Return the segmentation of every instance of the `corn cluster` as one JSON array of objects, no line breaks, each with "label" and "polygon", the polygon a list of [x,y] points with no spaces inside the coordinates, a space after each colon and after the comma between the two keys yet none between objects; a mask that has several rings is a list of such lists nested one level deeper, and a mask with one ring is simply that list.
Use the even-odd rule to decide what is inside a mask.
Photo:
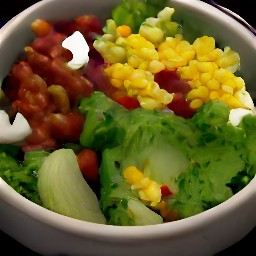
[{"label": "corn cluster", "polygon": [[126,180],[131,186],[132,191],[134,191],[138,195],[140,199],[151,206],[157,206],[158,204],[161,200],[161,187],[159,184],[152,180],[147,177],[145,177],[143,173],[135,167],[133,166],[128,166],[124,171],[124,177]]},{"label": "corn cluster", "polygon": [[137,96],[137,98],[143,108],[151,110],[156,109],[162,109],[164,104],[165,105],[169,104],[173,99],[173,95],[162,89],[160,89],[159,85],[154,81],[154,77],[152,73],[148,71],[144,70],[140,68],[134,68],[128,64],[115,63],[104,70],[110,79],[111,84],[115,87],[121,89],[125,89],[129,97]]},{"label": "corn cluster", "polygon": [[111,64],[114,63],[126,63],[127,61],[126,46],[126,39],[125,37],[120,35],[121,34],[117,31],[119,30],[114,21],[115,20],[108,19],[106,25],[106,32],[101,38],[94,41],[93,45],[95,49],[99,52],[106,62]]},{"label": "corn cluster", "polygon": [[190,43],[184,40],[182,40],[182,36],[181,35],[177,35],[174,37],[167,37],[165,41],[159,45],[158,49],[160,60],[165,65],[166,69],[170,70],[174,70],[180,67],[187,66],[190,60],[194,59],[195,55],[195,51]]},{"label": "corn cluster", "polygon": [[148,70],[152,73],[157,73],[164,69],[165,69],[165,67],[163,63],[159,61],[159,56],[158,52],[155,48],[155,47],[151,42],[146,40],[145,38],[138,34],[131,34],[131,35],[127,37],[126,43],[127,55],[127,63],[134,68],[138,68],[146,70]]},{"label": "corn cluster", "polygon": [[212,100],[219,100],[224,102],[232,108],[248,108],[241,99],[241,94],[245,89],[245,83],[241,77],[237,77],[233,74],[239,67],[239,61],[240,63],[239,55],[228,47],[224,48],[224,53],[221,49],[215,48],[215,40],[211,37],[204,36],[195,40],[192,46],[195,52],[195,57],[188,62],[188,65],[181,66],[176,69],[181,79],[186,81],[190,84],[191,90],[187,95],[187,99],[190,103],[190,108],[197,109],[204,103],[206,103]]},{"label": "corn cluster", "polygon": [[[154,80],[154,75],[165,69],[172,70],[177,70],[180,79],[189,83],[191,90],[186,97],[192,109],[197,109],[204,103],[214,100],[219,100],[224,102],[232,108],[251,108],[251,104],[247,102],[249,97],[245,89],[245,83],[241,77],[237,77],[233,74],[239,69],[240,60],[239,55],[228,47],[223,50],[215,47],[215,41],[213,37],[203,36],[197,39],[191,44],[187,41],[183,39],[182,35],[177,33],[178,28],[176,23],[176,30],[166,31],[167,25],[171,25],[170,20],[174,10],[169,7],[160,12],[157,18],[148,18],[141,26],[139,34],[132,34],[127,28],[122,32],[123,29],[116,26],[113,20],[108,20],[107,33],[102,38],[95,41],[94,46],[99,51],[106,62],[112,65],[105,70],[113,86],[127,91],[128,96],[136,96],[143,108],[150,109],[162,109],[173,100],[173,95],[159,88],[159,86]],[[167,34],[173,33],[176,31],[174,37]]]}]

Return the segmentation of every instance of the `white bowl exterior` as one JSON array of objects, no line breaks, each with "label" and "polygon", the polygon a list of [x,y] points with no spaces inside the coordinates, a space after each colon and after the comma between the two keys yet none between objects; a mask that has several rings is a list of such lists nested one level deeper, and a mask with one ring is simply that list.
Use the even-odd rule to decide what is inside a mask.
[{"label": "white bowl exterior", "polygon": [[144,255],[157,255],[161,253],[173,253],[173,255],[190,255],[201,256],[212,255],[240,240],[244,236],[255,226],[256,220],[255,212],[256,208],[254,203],[256,199],[256,179],[255,177],[249,185],[224,203],[207,211],[192,217],[171,223],[141,227],[121,227],[89,223],[77,220],[57,214],[41,207],[29,201],[18,194],[3,181],[0,178],[0,189],[5,192],[0,195],[0,204],[1,214],[0,229],[1,229],[28,247],[43,255],[108,255],[110,256],[140,254]]},{"label": "white bowl exterior", "polygon": [[[47,210],[33,203],[19,195],[0,178],[0,229],[13,237],[23,244],[41,254],[46,255],[96,255],[100,256],[109,255],[129,255],[134,254],[151,256],[166,253],[176,255],[212,255],[240,240],[256,225],[256,177],[244,189],[222,204],[198,215],[175,222],[143,227],[121,227],[88,223],[63,216]],[[55,19],[70,18],[86,13],[94,13],[107,18],[114,3],[119,1],[104,0],[91,0],[44,0],[27,9],[7,23],[1,30],[0,37],[0,51],[1,55],[0,66],[0,75],[2,79],[7,75],[12,64],[22,49],[33,37],[30,27],[31,22],[37,18]],[[241,68],[250,67],[247,81],[256,81],[256,74],[252,73],[252,68],[255,58],[252,58],[256,51],[254,36],[241,25],[211,6],[206,7],[205,3],[195,0],[170,0],[175,8],[178,16],[183,16],[187,19],[192,19],[200,28],[204,24],[202,33],[214,36],[219,41],[229,45],[241,54]],[[215,21],[216,16],[219,20]]]}]

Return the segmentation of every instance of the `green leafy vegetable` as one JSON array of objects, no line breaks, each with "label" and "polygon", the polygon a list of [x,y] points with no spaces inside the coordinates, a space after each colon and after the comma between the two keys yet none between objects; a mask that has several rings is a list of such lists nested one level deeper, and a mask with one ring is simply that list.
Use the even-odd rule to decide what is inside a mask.
[{"label": "green leafy vegetable", "polygon": [[[49,153],[45,151],[30,151],[25,154],[23,162],[19,162],[15,159],[16,154],[10,154],[3,152],[0,153],[0,177],[4,179],[9,185],[19,193],[28,199],[37,204],[41,205],[41,201],[38,192],[37,185],[38,171],[41,166],[44,159]],[[18,152],[11,144],[9,149],[6,148],[6,152]]]},{"label": "green leafy vegetable", "polygon": [[164,7],[168,6],[168,0],[122,0],[119,5],[118,5],[114,8],[112,12],[112,16],[117,25],[129,25],[131,28],[133,33],[137,33],[141,24],[146,18],[151,17],[156,17],[156,16],[160,10],[161,11]]},{"label": "green leafy vegetable", "polygon": [[[123,178],[123,171],[127,166],[135,165],[140,169],[144,169],[145,173],[160,184],[164,183],[169,185],[175,190],[174,180],[181,172],[185,171],[189,163],[188,159],[181,149],[193,139],[193,129],[188,125],[186,125],[185,120],[175,115],[171,115],[168,113],[149,111],[142,109],[137,109],[133,111],[128,111],[110,99],[106,97],[101,92],[95,92],[93,97],[83,99],[80,109],[82,113],[86,114],[86,120],[84,129],[81,135],[81,144],[85,147],[91,147],[104,150],[102,157],[102,164],[100,170],[100,175],[102,188],[101,204],[105,214],[109,217],[109,223],[117,225],[143,225],[160,223],[164,220],[151,209],[145,210],[145,206],[135,194],[130,189]],[[131,205],[136,207],[140,214],[132,213]],[[137,203],[131,203],[130,199]]]},{"label": "green leafy vegetable", "polygon": [[[146,176],[160,184],[167,184],[173,193],[167,201],[168,209],[178,211],[180,218],[189,217],[217,205],[226,200],[249,182],[256,173],[255,158],[256,145],[252,143],[256,124],[256,116],[246,116],[237,128],[229,124],[229,109],[227,105],[221,102],[213,101],[202,106],[192,119],[184,119],[173,114],[142,109],[128,111],[101,93],[96,91],[91,98],[82,99],[80,110],[86,117],[84,128],[80,138],[82,146],[102,150],[102,163],[100,168],[101,186],[101,206],[110,224],[121,225],[142,225],[151,224],[155,221],[149,216],[154,216],[150,207],[142,215],[142,207],[136,208],[141,214],[133,214],[129,206],[130,200],[140,206],[143,204],[138,195],[133,192],[123,177],[123,170],[129,166],[134,166],[143,171]],[[148,221],[143,220],[148,216]]]}]

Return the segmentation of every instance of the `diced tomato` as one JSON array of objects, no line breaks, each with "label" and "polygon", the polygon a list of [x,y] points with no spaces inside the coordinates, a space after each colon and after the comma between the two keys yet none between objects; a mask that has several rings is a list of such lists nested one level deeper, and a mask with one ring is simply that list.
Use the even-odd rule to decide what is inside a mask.
[{"label": "diced tomato", "polygon": [[66,36],[70,36],[72,34],[76,31],[77,31],[77,25],[75,21],[73,20],[66,20],[62,19],[64,20],[59,20],[52,23],[54,30],[59,33],[65,34]]},{"label": "diced tomato", "polygon": [[175,93],[172,101],[169,105],[168,103],[168,108],[172,110],[176,115],[181,116],[185,118],[191,118],[195,113],[195,111],[194,110],[190,108],[189,103],[186,99],[184,95],[181,93]]},{"label": "diced tomato", "polygon": [[53,23],[53,27],[56,32],[64,35],[69,36],[75,32],[76,31],[78,31],[82,33],[86,40],[90,48],[90,51],[95,51],[93,47],[93,43],[97,36],[103,34],[103,23],[98,17],[94,15],[87,14],[78,17],[74,20],[61,20],[54,22]]},{"label": "diced tomato", "polygon": [[32,128],[32,134],[27,137],[26,141],[26,145],[23,146],[22,149],[25,152],[29,150],[42,150],[42,149],[46,150],[50,149],[57,148],[57,143],[55,139],[51,135],[49,131],[49,127],[48,124],[43,121],[44,120],[43,116],[42,118],[37,117],[39,118],[36,120],[29,120],[31,128]]},{"label": "diced tomato", "polygon": [[129,110],[132,110],[137,108],[140,107],[140,103],[138,101],[136,97],[122,96],[113,98],[115,101],[124,107]]},{"label": "diced tomato", "polygon": [[89,181],[96,182],[98,181],[99,177],[99,166],[97,153],[95,151],[86,148],[86,149],[81,150],[77,155],[77,158],[80,169],[85,179]]},{"label": "diced tomato", "polygon": [[102,34],[103,23],[97,16],[88,14],[87,15],[83,15],[76,18],[75,21],[77,25],[77,29],[83,34],[86,36],[90,31],[90,33],[93,32],[97,34]]},{"label": "diced tomato", "polygon": [[45,81],[48,86],[53,85],[60,85],[64,87],[68,94],[70,101],[71,106],[76,106],[80,101],[81,97],[86,96],[90,96],[92,92],[93,88],[92,84],[89,80],[82,76],[78,70],[73,70],[66,65],[62,58],[51,58],[45,55],[41,54],[30,47],[26,52],[26,56],[29,64],[32,68],[35,73],[44,78]]},{"label": "diced tomato", "polygon": [[172,195],[172,193],[167,185],[162,185],[161,188],[161,193],[163,197]]},{"label": "diced tomato", "polygon": [[84,116],[78,113],[73,113],[71,112],[66,114],[56,113],[50,113],[47,118],[46,122],[49,123],[49,127],[51,134],[57,141],[64,142],[74,142],[78,141],[83,128],[84,120]]},{"label": "diced tomato", "polygon": [[170,93],[174,93],[174,98],[170,104],[169,103],[168,108],[172,110],[175,114],[181,116],[185,118],[189,118],[193,116],[196,112],[190,108],[189,103],[186,99],[186,97],[187,93],[191,90],[190,86],[187,82],[181,81],[176,71],[163,70],[155,75],[155,80],[159,85],[162,89],[164,89]]},{"label": "diced tomato", "polygon": [[[17,98],[12,98],[13,102],[11,106],[21,113],[27,118],[29,118],[34,115],[38,115],[39,112],[44,112],[53,111],[54,107],[51,102],[45,81],[38,75],[34,74],[30,66],[27,62],[22,61],[18,64],[14,65],[11,72],[10,79],[6,82],[4,92],[6,88],[7,95],[10,95]],[[12,86],[12,81],[16,81],[16,87],[17,93],[11,92],[16,88],[11,86],[11,90],[8,90],[9,81]]]},{"label": "diced tomato", "polygon": [[181,93],[184,95],[186,95],[191,89],[190,90],[190,85],[186,82],[180,80],[179,76],[178,76],[176,71],[163,70],[155,75],[154,79],[159,85],[162,89],[164,89],[170,93]]},{"label": "diced tomato", "polygon": [[66,35],[60,33],[54,32],[56,31],[51,31],[51,32],[42,37],[38,37],[32,42],[31,47],[37,52],[46,56],[53,58],[60,57],[63,53],[65,50],[62,46],[62,42],[66,37]]}]

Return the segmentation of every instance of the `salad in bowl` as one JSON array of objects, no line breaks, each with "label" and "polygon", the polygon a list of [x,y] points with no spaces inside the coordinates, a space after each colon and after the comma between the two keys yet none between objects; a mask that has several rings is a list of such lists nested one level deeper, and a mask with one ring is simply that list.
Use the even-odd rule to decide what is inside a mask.
[{"label": "salad in bowl", "polygon": [[[224,215],[226,205],[231,204],[230,210],[240,206],[234,203],[242,193],[255,200],[255,192],[245,192],[255,187],[256,161],[255,131],[256,119],[253,98],[253,72],[251,66],[253,60],[246,61],[249,50],[241,52],[240,42],[233,42],[228,35],[234,40],[233,26],[227,26],[226,36],[220,35],[218,29],[206,25],[199,29],[201,21],[198,17],[205,4],[197,1],[170,1],[140,0],[106,1],[100,4],[108,6],[108,11],[103,15],[98,14],[96,4],[76,0],[77,7],[60,14],[47,14],[46,8],[56,8],[63,0],[54,1],[46,0],[27,9],[29,19],[25,20],[30,36],[16,52],[2,78],[0,121],[0,170],[1,184],[9,189],[43,216],[47,213],[56,218],[67,219],[66,228],[85,225],[84,230],[88,244],[93,238],[89,235],[95,224],[101,230],[100,241],[107,239],[107,233],[121,232],[120,238],[115,236],[108,239],[129,239],[134,242],[138,237],[129,237],[135,230],[142,234],[144,243],[149,244],[152,239],[157,239],[173,228],[171,237],[173,242],[172,250],[188,254],[188,250],[178,243],[191,240],[193,224],[205,216],[211,216],[217,208],[222,218],[218,219],[218,213],[208,224],[212,231],[214,225],[220,226],[229,214]],[[241,28],[244,38],[242,43],[252,45],[250,49],[256,49],[252,34],[236,22],[236,29]],[[235,240],[236,236],[213,248],[205,245],[202,254],[215,252]],[[146,246],[142,244],[135,248],[154,256],[161,246]],[[56,223],[53,232],[61,232],[80,236],[84,232],[62,230],[61,223]],[[255,224],[253,218],[240,231],[245,235]],[[73,247],[66,245],[68,253],[84,254],[81,246],[74,252]],[[213,18],[222,24],[222,16],[218,13],[209,17],[209,24]],[[48,250],[46,245],[45,254],[60,253],[59,248]],[[183,231],[174,225],[189,224]],[[175,238],[175,229],[177,236],[187,232],[184,239]],[[157,228],[147,237],[144,233]],[[163,251],[169,251],[170,247],[163,246]],[[42,251],[41,246],[35,245],[36,250]],[[19,14],[15,20],[25,19]],[[40,16],[40,7],[46,14]],[[202,240],[194,242],[201,247]],[[8,205],[8,200],[4,196],[3,201]],[[252,203],[246,200],[240,205]],[[199,224],[199,230],[207,228]],[[244,214],[253,209],[251,205]],[[45,217],[43,226],[49,221]],[[198,254],[198,247],[193,251]],[[84,5],[83,11],[78,7]]]}]

